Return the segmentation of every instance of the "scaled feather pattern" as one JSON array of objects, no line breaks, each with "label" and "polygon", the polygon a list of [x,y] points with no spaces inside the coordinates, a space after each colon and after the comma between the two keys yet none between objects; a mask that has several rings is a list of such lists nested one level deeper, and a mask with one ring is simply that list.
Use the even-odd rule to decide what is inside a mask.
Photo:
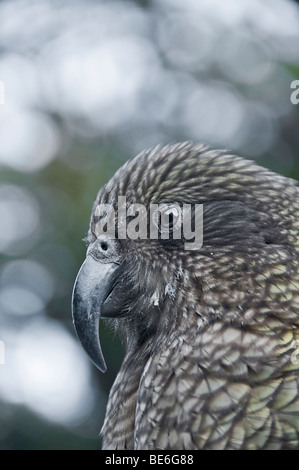
[{"label": "scaled feather pattern", "polygon": [[[113,263],[113,274],[105,291],[97,305],[97,275],[93,276],[94,289],[89,292],[88,272],[84,273],[84,289],[80,291],[81,279],[77,281],[74,296],[74,317],[78,319],[89,302],[88,318],[96,304],[97,316],[108,318],[126,345],[126,354],[110,394],[102,432],[104,449],[172,449],[181,450],[204,449],[299,449],[299,189],[296,182],[259,166],[253,162],[203,145],[186,142],[145,151],[123,165],[99,192],[93,207],[88,238],[90,259],[98,267]],[[152,204],[170,203],[203,205],[203,246],[197,250],[185,250],[184,240],[144,239],[106,240],[101,249],[94,249],[102,238],[97,232],[97,207],[101,204],[110,204],[116,207],[118,196],[126,196],[127,203]],[[78,335],[93,334],[87,319]]]}]

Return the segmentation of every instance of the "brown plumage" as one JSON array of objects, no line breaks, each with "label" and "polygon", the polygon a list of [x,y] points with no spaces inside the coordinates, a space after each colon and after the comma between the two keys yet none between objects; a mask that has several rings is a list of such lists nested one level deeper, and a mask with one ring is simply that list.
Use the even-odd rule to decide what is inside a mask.
[{"label": "brown plumage", "polygon": [[[94,204],[88,238],[89,246],[87,259],[80,271],[74,288],[73,307],[74,323],[83,345],[96,364],[104,371],[105,366],[98,342],[98,314],[110,319],[126,344],[126,355],[110,394],[102,432],[104,449],[276,449],[299,448],[299,353],[299,267],[299,191],[295,182],[239,157],[211,150],[202,145],[184,143],[146,151],[124,165],[100,191]],[[203,204],[203,246],[196,250],[185,250],[184,239],[113,239],[98,232],[98,204],[112,204],[117,216],[117,196],[126,196],[128,204],[139,203],[145,205],[163,203],[168,210],[175,204]]]}]

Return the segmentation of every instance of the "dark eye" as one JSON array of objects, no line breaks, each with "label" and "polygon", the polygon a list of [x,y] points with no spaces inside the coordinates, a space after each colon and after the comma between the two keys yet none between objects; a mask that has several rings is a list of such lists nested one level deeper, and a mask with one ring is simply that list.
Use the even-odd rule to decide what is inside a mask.
[{"label": "dark eye", "polygon": [[[181,227],[181,206],[177,203],[162,203],[158,204],[151,214],[151,223],[157,228],[161,235],[163,234],[167,235],[177,228]],[[168,239],[168,236],[165,237]]]},{"label": "dark eye", "polygon": [[165,210],[161,212],[161,217],[160,221],[161,229],[173,229],[177,222],[178,222],[179,217],[179,213],[176,207],[170,207]]},{"label": "dark eye", "polygon": [[159,204],[158,208],[154,211],[153,218],[154,223],[157,227],[160,233],[167,232],[167,233],[172,232],[173,229],[180,223],[181,219],[181,213],[179,204],[162,203],[164,204]]}]

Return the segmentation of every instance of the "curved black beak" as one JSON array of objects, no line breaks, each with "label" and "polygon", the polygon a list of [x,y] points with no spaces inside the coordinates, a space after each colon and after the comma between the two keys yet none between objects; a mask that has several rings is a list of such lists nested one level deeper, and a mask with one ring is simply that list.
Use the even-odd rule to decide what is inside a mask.
[{"label": "curved black beak", "polygon": [[119,264],[112,262],[105,262],[97,260],[92,256],[88,255],[81,268],[77,276],[74,286],[72,300],[72,313],[74,326],[79,339],[83,347],[93,362],[100,371],[105,372],[107,368],[103,355],[99,339],[99,322],[103,304],[111,291],[115,277],[115,271],[119,268]]}]

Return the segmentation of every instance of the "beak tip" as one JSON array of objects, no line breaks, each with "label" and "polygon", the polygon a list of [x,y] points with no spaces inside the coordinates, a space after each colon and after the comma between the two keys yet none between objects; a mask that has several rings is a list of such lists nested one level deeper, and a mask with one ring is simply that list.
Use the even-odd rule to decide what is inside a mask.
[{"label": "beak tip", "polygon": [[108,263],[104,264],[96,260],[92,257],[88,256],[81,267],[76,279],[73,290],[72,299],[72,314],[74,327],[80,342],[93,363],[102,373],[106,373],[107,367],[103,355],[99,338],[99,329],[100,313],[102,302],[106,295],[109,284],[107,284],[112,274],[119,266],[114,263]]},{"label": "beak tip", "polygon": [[98,324],[94,324],[94,329],[93,327],[90,331],[87,326],[86,321],[83,321],[83,315],[80,320],[73,318],[73,325],[80,343],[90,359],[95,366],[103,373],[107,372],[107,367],[105,361],[102,351],[98,335]]},{"label": "beak tip", "polygon": [[105,363],[104,365],[103,365],[100,367],[96,365],[96,367],[101,371],[99,372],[106,373],[107,369],[107,367]]},{"label": "beak tip", "polygon": [[[87,350],[86,351],[88,355],[92,362],[95,366],[100,372],[105,373],[107,370],[107,366],[101,350],[100,344],[98,344],[98,349],[93,348],[93,350],[92,352]],[[97,354],[94,354],[94,351],[97,351]]]}]

